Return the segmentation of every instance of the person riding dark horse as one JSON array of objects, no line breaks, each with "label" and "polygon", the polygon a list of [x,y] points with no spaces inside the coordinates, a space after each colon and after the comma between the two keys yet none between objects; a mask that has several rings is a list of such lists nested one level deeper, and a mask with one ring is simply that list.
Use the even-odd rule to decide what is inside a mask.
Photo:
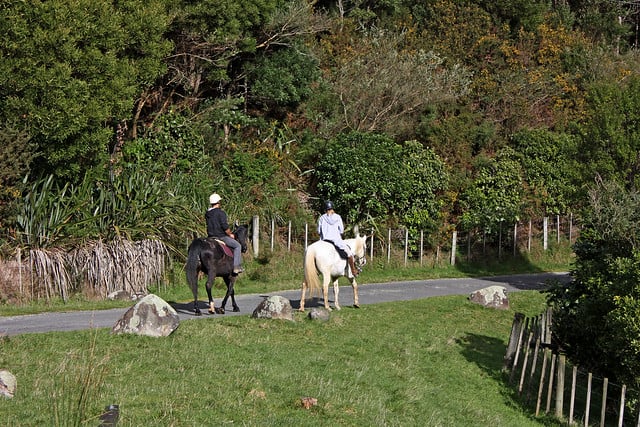
[{"label": "person riding dark horse", "polygon": [[242,264],[241,245],[235,238],[229,227],[227,215],[225,211],[221,208],[220,203],[222,199],[219,194],[214,193],[210,195],[210,206],[205,215],[207,227],[207,233],[209,238],[215,238],[224,242],[227,246],[233,250],[234,259],[233,266],[233,273],[236,275],[243,272]]},{"label": "person riding dark horse", "polygon": [[319,218],[317,229],[321,240],[332,243],[343,256],[347,259],[351,272],[354,277],[358,276],[360,270],[356,267],[352,249],[343,241],[342,236],[344,232],[344,225],[341,216],[335,212],[333,203],[329,200],[324,202],[324,209],[325,213]]}]

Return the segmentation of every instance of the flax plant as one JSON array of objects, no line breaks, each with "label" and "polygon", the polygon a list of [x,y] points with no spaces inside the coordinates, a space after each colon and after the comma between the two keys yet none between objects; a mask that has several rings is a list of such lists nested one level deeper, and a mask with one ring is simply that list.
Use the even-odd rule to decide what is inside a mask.
[{"label": "flax plant", "polygon": [[17,240],[27,247],[45,248],[56,245],[65,232],[65,227],[73,217],[76,207],[73,203],[72,190],[67,183],[60,190],[54,187],[53,175],[45,179],[36,181],[24,198],[21,211],[17,216],[16,220],[19,232]]},{"label": "flax plant", "polygon": [[77,185],[66,184],[61,188],[55,188],[53,176],[36,182],[24,199],[23,208],[18,220],[18,243],[28,249],[32,276],[32,295],[49,298],[57,295],[66,301],[72,292],[78,290],[95,295],[105,296],[114,291],[125,290],[133,294],[146,293],[147,286],[161,283],[168,265],[170,251],[179,252],[185,239],[185,232],[193,234],[197,220],[189,205],[180,194],[184,188],[134,170],[127,170],[106,180],[95,180],[87,176]]}]

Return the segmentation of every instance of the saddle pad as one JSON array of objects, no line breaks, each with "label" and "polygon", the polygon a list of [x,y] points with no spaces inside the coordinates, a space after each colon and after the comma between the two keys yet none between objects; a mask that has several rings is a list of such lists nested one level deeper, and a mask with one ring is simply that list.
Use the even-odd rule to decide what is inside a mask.
[{"label": "saddle pad", "polygon": [[220,246],[223,250],[226,256],[233,257],[233,252],[230,247],[226,245],[224,241],[218,239],[214,239],[220,244]]}]

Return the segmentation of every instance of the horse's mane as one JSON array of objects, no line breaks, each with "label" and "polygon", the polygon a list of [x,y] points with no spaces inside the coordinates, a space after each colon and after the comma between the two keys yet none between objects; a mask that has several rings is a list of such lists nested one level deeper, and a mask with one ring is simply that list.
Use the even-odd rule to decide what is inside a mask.
[{"label": "horse's mane", "polygon": [[359,254],[364,254],[364,248],[366,240],[366,236],[362,236],[358,234],[354,238],[346,239],[345,241],[352,249],[354,253]]}]

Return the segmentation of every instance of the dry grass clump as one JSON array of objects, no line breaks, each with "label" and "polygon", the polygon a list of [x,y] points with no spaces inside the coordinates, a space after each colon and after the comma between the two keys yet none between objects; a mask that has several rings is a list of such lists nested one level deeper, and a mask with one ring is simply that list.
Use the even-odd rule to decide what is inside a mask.
[{"label": "dry grass clump", "polygon": [[170,260],[167,247],[160,240],[146,240],[134,242],[124,239],[119,239],[111,242],[91,241],[79,248],[68,251],[60,248],[46,249],[33,249],[29,251],[26,262],[8,260],[0,261],[0,302],[16,303],[33,299],[49,299],[59,297],[66,301],[73,294],[79,292],[85,295],[105,298],[109,293],[123,290],[132,295],[146,294],[148,285],[161,283]]},{"label": "dry grass clump", "polygon": [[29,287],[25,285],[25,276],[28,270],[28,266],[16,260],[0,260],[0,303],[16,304],[24,301],[30,299]]}]

